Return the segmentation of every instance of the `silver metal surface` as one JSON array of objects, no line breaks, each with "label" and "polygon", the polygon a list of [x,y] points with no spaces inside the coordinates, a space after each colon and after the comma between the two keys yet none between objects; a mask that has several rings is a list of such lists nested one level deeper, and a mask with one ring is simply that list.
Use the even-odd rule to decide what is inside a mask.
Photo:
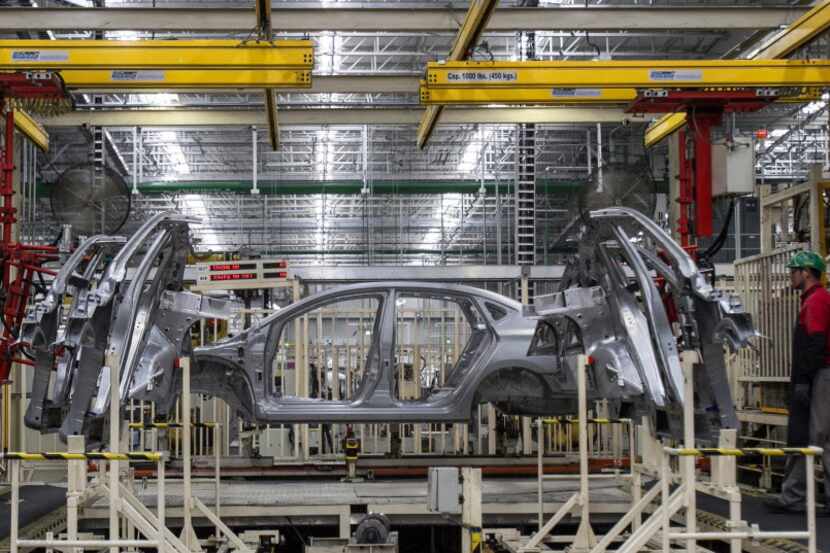
[{"label": "silver metal surface", "polygon": [[[736,424],[723,357],[723,343],[738,349],[756,334],[739,300],[710,286],[691,259],[658,227],[634,210],[614,208],[592,212],[575,232],[580,251],[567,264],[557,293],[537,297],[535,307],[528,307],[493,292],[445,282],[383,280],[328,289],[287,306],[231,338],[193,350],[192,391],[219,397],[244,418],[255,423],[459,422],[469,420],[478,403],[493,403],[504,413],[522,415],[566,415],[575,413],[577,357],[587,353],[592,360],[589,394],[592,399],[607,399],[613,412],[654,416],[658,431],[678,435],[682,404],[680,358],[687,350],[703,360],[696,391],[699,432],[704,437]],[[119,251],[91,291],[70,312],[63,347],[71,353],[66,370],[73,382],[61,435],[83,433],[93,438],[99,435],[110,387],[105,367],[119,367],[122,402],[134,399],[155,401],[157,414],[168,412],[180,390],[175,376],[175,359],[190,352],[189,328],[202,317],[229,316],[229,305],[179,291],[183,280],[185,255],[189,251],[188,218],[161,213],[146,223]],[[290,330],[297,332],[303,316],[336,303],[371,299],[373,324],[359,385],[349,399],[326,399],[292,396],[274,381],[274,371]],[[466,345],[440,385],[436,381],[422,386],[421,399],[403,399],[398,388],[397,311],[407,297],[453,302],[471,331]],[[661,272],[669,286],[658,291],[651,270]],[[131,261],[137,265],[128,282],[126,267]],[[669,305],[677,318],[669,320]],[[433,278],[442,271],[430,269]]]}]

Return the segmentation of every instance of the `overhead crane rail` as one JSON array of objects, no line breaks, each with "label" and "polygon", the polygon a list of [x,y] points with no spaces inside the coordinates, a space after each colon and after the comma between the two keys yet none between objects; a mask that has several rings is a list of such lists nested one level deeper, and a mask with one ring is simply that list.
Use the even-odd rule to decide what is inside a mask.
[{"label": "overhead crane rail", "polygon": [[807,89],[823,87],[830,83],[830,61],[776,60],[717,60],[713,61],[609,61],[570,62],[544,61],[509,62],[469,61],[465,62],[432,62],[428,64],[426,78],[421,85],[421,101],[426,104],[455,104],[504,103],[550,104],[574,102],[603,102],[632,100],[637,97],[637,91],[676,89],[729,90],[748,88],[760,89],[759,96],[800,95]]},{"label": "overhead crane rail", "polygon": [[218,40],[156,40],[134,41],[88,40],[0,40],[0,71],[58,71],[69,89],[97,88],[158,88],[310,88],[313,63],[313,43],[309,40],[243,41],[222,39]]},{"label": "overhead crane rail", "polygon": [[223,39],[203,40],[145,40],[127,41],[105,40],[0,40],[0,69],[108,69],[112,68],[131,69],[147,69],[177,67],[212,69],[242,68],[257,69],[270,69],[310,67],[313,61],[311,40],[280,40],[272,42],[252,42]]}]

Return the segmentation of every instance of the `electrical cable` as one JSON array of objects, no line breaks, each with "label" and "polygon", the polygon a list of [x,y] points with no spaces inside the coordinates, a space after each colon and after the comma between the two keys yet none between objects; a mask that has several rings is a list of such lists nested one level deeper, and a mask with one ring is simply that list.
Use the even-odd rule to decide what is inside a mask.
[{"label": "electrical cable", "polygon": [[721,250],[728,237],[729,229],[735,210],[735,200],[732,199],[729,206],[726,218],[718,235],[711,245],[703,252],[699,254],[699,258],[708,262]]},{"label": "electrical cable", "polygon": [[300,532],[299,532],[289,516],[285,516],[285,518],[291,528],[304,546],[304,547],[308,547],[309,545],[303,537]]},{"label": "electrical cable", "polygon": [[592,47],[596,50],[597,58],[601,58],[602,54],[600,47],[594,43],[590,40],[590,36],[588,31],[586,31],[585,34],[585,39],[587,44]]}]

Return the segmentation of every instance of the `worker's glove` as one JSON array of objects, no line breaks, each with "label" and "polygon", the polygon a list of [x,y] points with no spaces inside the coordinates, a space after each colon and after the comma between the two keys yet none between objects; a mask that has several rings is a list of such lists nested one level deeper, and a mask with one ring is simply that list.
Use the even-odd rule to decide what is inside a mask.
[{"label": "worker's glove", "polygon": [[811,386],[805,383],[795,384],[794,393],[794,403],[804,405],[809,405],[811,401]]}]

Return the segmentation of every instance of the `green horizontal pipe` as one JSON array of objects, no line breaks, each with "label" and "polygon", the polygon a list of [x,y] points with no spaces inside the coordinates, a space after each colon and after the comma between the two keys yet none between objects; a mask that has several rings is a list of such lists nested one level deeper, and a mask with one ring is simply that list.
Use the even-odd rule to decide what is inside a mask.
[{"label": "green horizontal pipe", "polygon": [[[452,193],[477,193],[482,183],[477,180],[458,180],[452,179],[436,180],[423,179],[419,180],[377,180],[372,183],[373,194],[429,194]],[[293,180],[277,181],[260,181],[257,186],[262,194],[287,195],[320,194],[359,194],[363,187],[363,181],[356,179],[322,181]],[[229,191],[233,192],[250,192],[253,183],[249,180],[195,181],[166,181],[146,182],[139,185],[139,191],[144,194],[192,192],[197,193]],[[550,179],[539,179],[540,193],[565,193],[573,191],[581,185],[578,181],[557,181]],[[484,182],[487,193],[494,195],[497,183],[493,180]],[[500,193],[509,193],[512,189],[512,184],[503,182],[498,184]]]},{"label": "green horizontal pipe", "polygon": [[[441,180],[419,179],[406,179],[402,180],[377,180],[372,183],[373,194],[400,194],[404,195],[423,194],[459,193],[474,194],[480,189],[481,182],[477,180],[468,180],[446,179]],[[302,180],[265,181],[258,184],[261,194],[274,195],[348,194],[359,194],[363,187],[363,181],[356,179],[318,181]],[[154,181],[141,183],[138,187],[140,193],[148,195],[166,193],[202,193],[235,192],[248,193],[252,188],[252,180],[186,180],[184,181]],[[573,193],[584,185],[584,181],[547,179],[541,178],[536,181],[536,192],[542,194],[556,195]],[[512,192],[512,183],[500,182],[489,180],[484,183],[487,194],[495,194],[497,185],[500,193],[504,194]],[[52,185],[38,184],[37,195],[48,196]],[[657,190],[661,192],[663,187],[658,185]]]}]

